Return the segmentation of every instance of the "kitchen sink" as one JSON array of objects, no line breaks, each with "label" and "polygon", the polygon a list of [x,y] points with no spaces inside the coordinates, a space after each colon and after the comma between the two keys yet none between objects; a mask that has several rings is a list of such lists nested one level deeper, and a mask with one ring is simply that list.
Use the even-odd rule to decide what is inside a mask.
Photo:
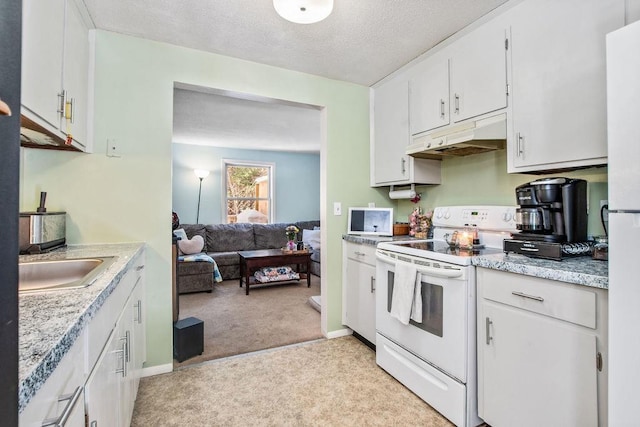
[{"label": "kitchen sink", "polygon": [[19,280],[18,289],[20,293],[38,292],[86,287],[94,283],[101,274],[115,261],[116,257],[95,257],[91,258],[86,258],[54,260],[23,262],[19,263]]}]

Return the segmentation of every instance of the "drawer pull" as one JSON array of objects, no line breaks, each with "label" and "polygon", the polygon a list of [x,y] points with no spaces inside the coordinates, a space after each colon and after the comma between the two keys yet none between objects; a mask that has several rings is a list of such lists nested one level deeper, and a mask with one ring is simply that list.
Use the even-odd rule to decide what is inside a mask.
[{"label": "drawer pull", "polygon": [[365,253],[357,251],[356,251],[353,253],[357,256],[362,256],[366,255]]},{"label": "drawer pull", "polygon": [[53,426],[60,426],[64,427],[68,420],[70,416],[72,411],[83,391],[83,386],[78,386],[72,394],[65,395],[58,397],[58,402],[68,401],[59,417],[52,419],[47,419],[42,422],[42,427]]},{"label": "drawer pull", "polygon": [[542,302],[544,301],[544,298],[537,296],[530,295],[523,293],[515,291],[512,292],[513,295],[522,297]]}]

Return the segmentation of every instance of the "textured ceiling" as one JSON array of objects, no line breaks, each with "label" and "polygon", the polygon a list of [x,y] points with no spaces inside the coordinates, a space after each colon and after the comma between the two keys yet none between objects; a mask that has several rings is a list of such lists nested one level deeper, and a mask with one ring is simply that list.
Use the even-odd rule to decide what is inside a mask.
[{"label": "textured ceiling", "polygon": [[[107,0],[84,0],[96,28],[215,53],[334,79],[370,86],[501,4],[507,0],[335,0],[333,13],[325,20],[315,24],[304,25],[291,23],[277,15],[270,0]],[[174,126],[174,142],[243,148],[297,151],[320,151],[319,111],[304,107],[265,102],[261,100],[247,100],[190,90],[175,91]]]},{"label": "textured ceiling", "polygon": [[315,24],[304,25],[291,23],[281,18],[275,11],[271,0],[193,0],[187,1],[165,0],[84,0],[96,28],[216,53],[312,74],[369,86],[391,73],[446,38],[506,1],[502,0],[335,0],[333,13],[325,20]]},{"label": "textured ceiling", "polygon": [[207,93],[196,90],[174,89],[174,105],[173,142],[178,143],[247,149],[265,149],[279,151],[320,152],[321,113],[318,109],[304,105],[278,102],[272,100],[256,98],[252,99],[241,99],[226,95]]}]

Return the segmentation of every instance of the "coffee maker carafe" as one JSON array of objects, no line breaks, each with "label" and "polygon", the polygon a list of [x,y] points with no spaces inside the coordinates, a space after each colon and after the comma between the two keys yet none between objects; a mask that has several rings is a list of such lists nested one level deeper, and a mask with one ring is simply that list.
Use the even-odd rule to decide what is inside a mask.
[{"label": "coffee maker carafe", "polygon": [[513,239],[561,243],[584,242],[587,238],[587,184],[585,180],[565,178],[548,178],[527,183],[516,188],[516,196],[519,207],[516,212],[516,226],[521,232],[514,234]]}]

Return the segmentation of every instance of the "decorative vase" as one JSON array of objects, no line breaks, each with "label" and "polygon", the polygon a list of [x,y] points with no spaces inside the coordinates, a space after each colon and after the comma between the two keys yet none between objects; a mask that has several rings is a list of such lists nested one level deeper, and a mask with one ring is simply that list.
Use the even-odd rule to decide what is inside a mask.
[{"label": "decorative vase", "polygon": [[286,245],[287,250],[293,251],[296,250],[297,246],[295,241],[293,240],[289,240],[287,243],[287,247]]}]

